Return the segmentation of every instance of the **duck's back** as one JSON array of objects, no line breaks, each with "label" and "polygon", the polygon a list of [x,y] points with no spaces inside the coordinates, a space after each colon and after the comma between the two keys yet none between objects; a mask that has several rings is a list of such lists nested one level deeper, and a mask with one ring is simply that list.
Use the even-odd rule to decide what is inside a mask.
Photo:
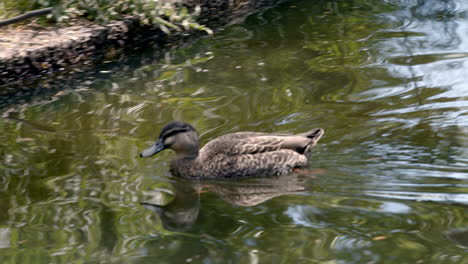
[{"label": "duck's back", "polygon": [[311,140],[311,139],[301,135],[279,134],[273,134],[254,132],[238,132],[219,137],[207,143],[200,151],[199,155],[193,164],[192,171],[199,173],[201,178],[225,178],[263,176],[277,175],[291,172],[293,168],[306,166],[309,162],[308,157],[304,152]]}]

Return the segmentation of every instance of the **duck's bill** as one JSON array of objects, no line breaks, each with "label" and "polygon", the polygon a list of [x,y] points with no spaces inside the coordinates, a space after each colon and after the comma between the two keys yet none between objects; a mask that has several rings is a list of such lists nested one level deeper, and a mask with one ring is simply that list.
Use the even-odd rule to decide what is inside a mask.
[{"label": "duck's bill", "polygon": [[154,155],[158,153],[164,149],[164,145],[162,141],[163,140],[157,140],[156,143],[151,146],[140,153],[140,157],[149,157]]}]

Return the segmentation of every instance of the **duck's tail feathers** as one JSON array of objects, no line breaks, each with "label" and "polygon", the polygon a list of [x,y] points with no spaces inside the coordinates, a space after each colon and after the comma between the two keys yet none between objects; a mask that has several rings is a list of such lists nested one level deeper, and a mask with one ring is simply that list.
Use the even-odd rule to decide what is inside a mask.
[{"label": "duck's tail feathers", "polygon": [[309,143],[306,147],[304,152],[307,157],[310,158],[311,148],[316,145],[316,143],[320,140],[324,133],[324,129],[320,128],[316,128],[312,130],[302,134],[300,134],[311,139]]},{"label": "duck's tail feathers", "polygon": [[324,133],[324,129],[320,128],[316,128],[314,129],[304,133],[298,134],[301,136],[307,137],[314,140],[312,141],[316,142],[314,143],[318,142],[323,135]]}]

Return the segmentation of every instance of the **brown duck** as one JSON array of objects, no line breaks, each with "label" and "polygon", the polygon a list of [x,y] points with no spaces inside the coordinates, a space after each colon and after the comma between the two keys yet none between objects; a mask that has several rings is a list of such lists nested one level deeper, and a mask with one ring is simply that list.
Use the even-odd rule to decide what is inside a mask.
[{"label": "brown duck", "polygon": [[168,124],[163,128],[156,143],[141,153],[139,157],[148,157],[156,154],[165,149],[172,149],[177,156],[171,161],[170,172],[176,176],[187,178],[235,178],[278,175],[289,173],[295,168],[301,168],[309,165],[311,148],[315,145],[324,133],[323,129],[317,128],[303,134],[283,134],[252,132],[240,132],[223,135],[207,143],[203,148],[199,149],[199,138],[197,133],[191,125],[180,121],[176,121]]}]

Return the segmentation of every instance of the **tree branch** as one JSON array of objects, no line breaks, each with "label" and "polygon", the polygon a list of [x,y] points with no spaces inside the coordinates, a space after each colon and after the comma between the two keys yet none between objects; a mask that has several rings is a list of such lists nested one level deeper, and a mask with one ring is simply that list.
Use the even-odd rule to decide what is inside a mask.
[{"label": "tree branch", "polygon": [[23,14],[10,19],[0,20],[0,27],[8,25],[15,23],[34,17],[48,14],[52,13],[53,8],[51,7],[47,8],[45,8],[27,12]]}]

